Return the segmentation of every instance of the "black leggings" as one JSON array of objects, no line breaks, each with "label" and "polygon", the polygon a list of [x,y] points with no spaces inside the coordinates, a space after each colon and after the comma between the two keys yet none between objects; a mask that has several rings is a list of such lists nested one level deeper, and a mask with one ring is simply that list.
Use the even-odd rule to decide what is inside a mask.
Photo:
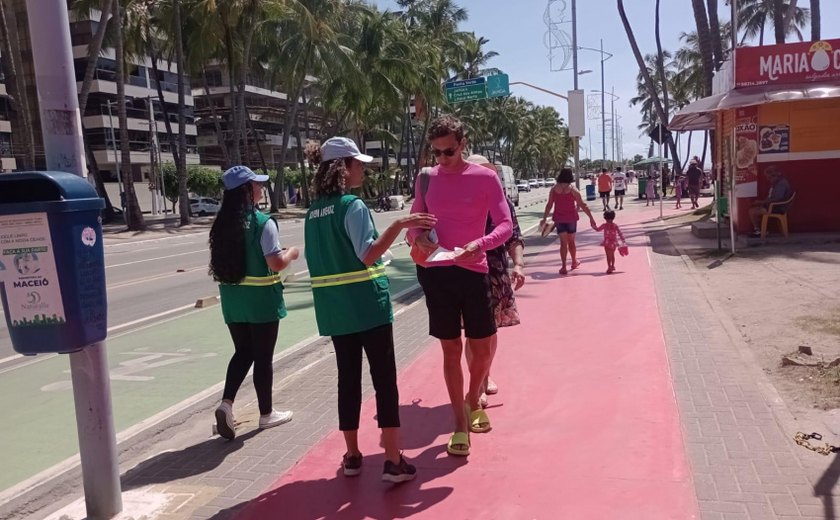
[{"label": "black leggings", "polygon": [[229,323],[228,327],[235,347],[235,352],[230,361],[228,367],[223,395],[223,399],[233,401],[252,364],[254,365],[253,378],[254,386],[257,394],[260,414],[265,415],[271,413],[272,407],[273,365],[272,361],[279,328],[279,321],[265,323]]},{"label": "black leggings", "polygon": [[362,397],[361,379],[362,375],[362,350],[366,352],[376,397],[378,427],[383,428],[400,427],[397,379],[392,325],[388,324],[358,333],[331,337],[335,350],[338,372],[338,393],[339,427],[341,431],[349,431],[358,430],[359,426]]}]

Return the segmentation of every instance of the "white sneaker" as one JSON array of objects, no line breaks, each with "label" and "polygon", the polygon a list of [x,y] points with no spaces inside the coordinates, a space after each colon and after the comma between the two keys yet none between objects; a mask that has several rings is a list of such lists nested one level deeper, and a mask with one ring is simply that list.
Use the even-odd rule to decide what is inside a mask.
[{"label": "white sneaker", "polygon": [[222,437],[226,439],[231,440],[235,438],[235,426],[234,417],[231,404],[223,401],[215,411],[216,425],[216,432]]},{"label": "white sneaker", "polygon": [[274,410],[269,414],[260,416],[259,423],[259,428],[264,429],[273,427],[290,422],[293,416],[293,411],[285,411],[279,412]]}]

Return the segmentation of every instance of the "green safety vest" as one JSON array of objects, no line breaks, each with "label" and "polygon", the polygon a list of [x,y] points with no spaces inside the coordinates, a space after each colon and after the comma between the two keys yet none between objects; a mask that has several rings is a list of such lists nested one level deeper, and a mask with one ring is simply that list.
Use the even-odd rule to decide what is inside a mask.
[{"label": "green safety vest", "polygon": [[305,225],[305,255],[311,278],[316,318],[320,334],[324,336],[335,336],[357,333],[390,323],[393,319],[388,278],[381,260],[369,267],[359,260],[345,229],[344,219],[349,205],[358,198],[352,195],[335,195],[317,199],[307,213]]},{"label": "green safety vest", "polygon": [[246,256],[245,277],[237,284],[220,284],[221,307],[225,323],[269,323],[283,318],[287,315],[283,295],[283,288],[280,275],[274,272],[268,267],[260,242],[264,227],[271,218],[256,210],[246,216],[245,242]]}]

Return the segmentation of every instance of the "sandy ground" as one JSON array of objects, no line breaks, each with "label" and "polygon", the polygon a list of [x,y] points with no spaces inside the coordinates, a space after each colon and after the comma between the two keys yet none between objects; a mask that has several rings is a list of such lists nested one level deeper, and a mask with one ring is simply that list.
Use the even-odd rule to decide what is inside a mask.
[{"label": "sandy ground", "polygon": [[811,361],[828,363],[840,358],[840,235],[815,237],[806,241],[777,242],[757,247],[741,248],[735,257],[718,255],[716,240],[700,240],[690,234],[690,221],[698,217],[685,217],[671,221],[668,232],[676,246],[693,261],[698,273],[730,318],[794,416],[808,424],[824,424],[834,435],[840,435],[840,367],[818,367],[782,366],[783,356],[796,352],[800,346],[812,347]]}]

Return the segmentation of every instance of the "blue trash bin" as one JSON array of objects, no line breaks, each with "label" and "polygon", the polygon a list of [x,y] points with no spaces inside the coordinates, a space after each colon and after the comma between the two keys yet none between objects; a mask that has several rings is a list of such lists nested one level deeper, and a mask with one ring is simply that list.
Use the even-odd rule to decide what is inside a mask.
[{"label": "blue trash bin", "polygon": [[586,188],[586,199],[587,201],[591,201],[596,200],[596,192],[595,190],[596,186],[591,184],[587,184],[585,188]]},{"label": "blue trash bin", "polygon": [[62,172],[24,172],[0,175],[0,297],[13,347],[18,352],[25,355],[74,352],[104,339],[107,334],[107,306],[103,241],[100,215],[105,203],[86,180],[78,176]]}]

